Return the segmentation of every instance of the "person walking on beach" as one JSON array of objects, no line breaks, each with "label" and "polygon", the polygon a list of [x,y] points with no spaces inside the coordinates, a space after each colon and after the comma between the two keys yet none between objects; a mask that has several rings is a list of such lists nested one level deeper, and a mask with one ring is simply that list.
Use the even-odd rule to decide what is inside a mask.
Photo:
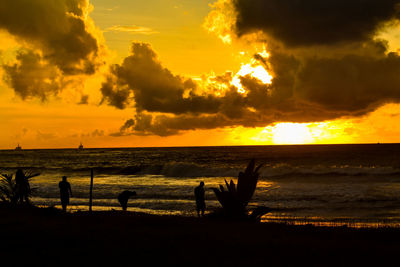
[{"label": "person walking on beach", "polygon": [[69,199],[70,195],[72,198],[72,192],[71,187],[69,182],[67,182],[67,177],[63,175],[62,180],[59,184],[60,192],[60,196],[62,208],[63,211],[66,212],[67,205],[69,204]]},{"label": "person walking on beach", "polygon": [[24,199],[25,201],[25,203],[29,204],[30,187],[28,179],[25,175],[21,168],[16,171],[15,180],[16,196],[16,200],[20,202],[21,204],[24,203]]},{"label": "person walking on beach", "polygon": [[121,206],[123,211],[125,211],[127,210],[127,206],[129,198],[132,196],[136,196],[136,192],[134,191],[124,190],[126,191],[124,191],[118,195],[118,200]]},{"label": "person walking on beach", "polygon": [[194,191],[196,202],[196,208],[198,216],[199,217],[204,215],[206,205],[205,204],[205,196],[204,183],[202,180],[199,185],[199,186],[196,187]]}]

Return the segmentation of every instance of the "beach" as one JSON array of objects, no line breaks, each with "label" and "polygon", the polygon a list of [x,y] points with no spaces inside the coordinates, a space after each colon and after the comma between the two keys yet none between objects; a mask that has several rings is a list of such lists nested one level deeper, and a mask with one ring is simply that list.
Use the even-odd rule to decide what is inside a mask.
[{"label": "beach", "polygon": [[128,212],[81,212],[64,214],[54,209],[15,209],[1,208],[0,225],[0,255],[3,266],[20,266],[24,265],[41,266],[146,266],[154,265],[173,266],[396,266],[400,247],[400,230],[392,228],[366,229],[357,229],[345,227],[315,227],[310,225],[296,226],[272,223],[261,224],[179,216],[162,216]]}]

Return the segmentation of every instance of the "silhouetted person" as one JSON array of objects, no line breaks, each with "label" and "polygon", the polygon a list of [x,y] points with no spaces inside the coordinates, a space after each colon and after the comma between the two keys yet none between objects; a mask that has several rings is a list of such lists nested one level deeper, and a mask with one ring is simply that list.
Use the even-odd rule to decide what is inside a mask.
[{"label": "silhouetted person", "polygon": [[205,196],[204,183],[205,182],[201,181],[199,186],[197,186],[194,190],[195,197],[196,201],[196,208],[198,216],[204,216],[205,208],[206,207],[205,202]]},{"label": "silhouetted person", "polygon": [[29,203],[30,187],[29,182],[22,169],[18,169],[16,172],[15,178],[16,194],[16,198],[18,202],[18,199],[20,203],[23,203],[25,199],[26,204],[27,203]]},{"label": "silhouetted person", "polygon": [[125,211],[127,210],[127,206],[129,198],[132,196],[136,196],[136,192],[134,191],[124,190],[126,191],[124,191],[118,195],[118,200],[124,212]]},{"label": "silhouetted person", "polygon": [[63,175],[61,183],[60,181],[59,184],[60,192],[60,196],[62,208],[63,211],[66,212],[67,205],[69,204],[69,199],[71,195],[72,198],[72,192],[71,187],[69,182],[67,182],[67,177]]}]

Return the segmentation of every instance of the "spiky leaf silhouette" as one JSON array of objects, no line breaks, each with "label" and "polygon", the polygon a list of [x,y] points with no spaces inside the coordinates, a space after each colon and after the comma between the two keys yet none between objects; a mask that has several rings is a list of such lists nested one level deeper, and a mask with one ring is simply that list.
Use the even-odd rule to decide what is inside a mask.
[{"label": "spiky leaf silhouette", "polygon": [[238,183],[237,187],[238,197],[241,202],[246,206],[251,199],[255,191],[258,182],[259,174],[259,169],[264,165],[262,164],[255,168],[255,161],[253,158],[248,165],[244,173],[240,171],[238,178]]},{"label": "spiky leaf silhouette", "polygon": [[[223,209],[225,215],[232,217],[247,217],[247,213],[246,208],[254,193],[257,186],[259,175],[259,171],[263,164],[258,165],[260,166],[255,167],[255,161],[253,158],[248,165],[244,172],[239,172],[237,188],[235,184],[232,180],[228,183],[225,179],[226,190],[221,184],[219,188],[212,188],[215,194]],[[257,220],[264,214],[269,212],[271,209],[264,207],[258,207],[249,218],[253,218]]]}]

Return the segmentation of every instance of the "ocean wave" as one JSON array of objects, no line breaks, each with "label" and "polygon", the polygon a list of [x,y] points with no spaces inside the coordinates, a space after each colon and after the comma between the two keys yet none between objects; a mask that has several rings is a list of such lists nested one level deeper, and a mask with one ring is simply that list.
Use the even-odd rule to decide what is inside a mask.
[{"label": "ocean wave", "polygon": [[316,167],[295,167],[288,166],[284,167],[277,167],[263,168],[261,171],[261,177],[279,178],[293,176],[301,177],[308,176],[326,177],[345,176],[350,176],[354,177],[361,176],[400,176],[400,169],[389,167],[370,167],[360,166],[356,167],[350,166],[340,166],[338,167],[334,166],[324,167],[326,166]]},{"label": "ocean wave", "polygon": [[[162,175],[168,177],[184,177],[188,178],[207,177],[237,177],[240,171],[243,171],[244,168],[223,166],[224,167],[216,167],[191,163],[171,162],[173,163],[147,165],[145,164],[122,167],[118,166],[104,166],[91,167],[96,174],[117,175]],[[378,177],[385,176],[391,177],[396,176],[400,176],[400,169],[394,167],[366,166],[294,166],[287,164],[277,164],[273,165],[267,165],[260,169],[260,177],[265,178],[278,179],[288,177],[304,177],[308,176],[321,177],[350,176],[354,177],[361,176],[374,176]],[[83,166],[69,167],[40,167],[26,166],[22,169],[38,172],[59,173],[69,173],[84,174],[89,173],[91,168]],[[15,171],[16,168],[0,168],[0,173],[9,173]]]},{"label": "ocean wave", "polygon": [[[263,167],[260,171],[260,178],[280,178],[296,176],[314,176],[321,177],[325,176],[329,177],[336,176],[350,176],[354,177],[361,176],[400,176],[400,169],[391,167],[361,166],[328,166],[310,167],[308,166],[273,165]],[[117,174],[136,175],[162,175],[168,177],[191,177],[195,178],[200,177],[237,177],[240,171],[243,171],[244,168],[230,167],[216,167],[200,165],[193,163],[170,163],[162,165],[145,165],[131,166],[123,168],[95,168],[96,172],[113,172]]]}]

